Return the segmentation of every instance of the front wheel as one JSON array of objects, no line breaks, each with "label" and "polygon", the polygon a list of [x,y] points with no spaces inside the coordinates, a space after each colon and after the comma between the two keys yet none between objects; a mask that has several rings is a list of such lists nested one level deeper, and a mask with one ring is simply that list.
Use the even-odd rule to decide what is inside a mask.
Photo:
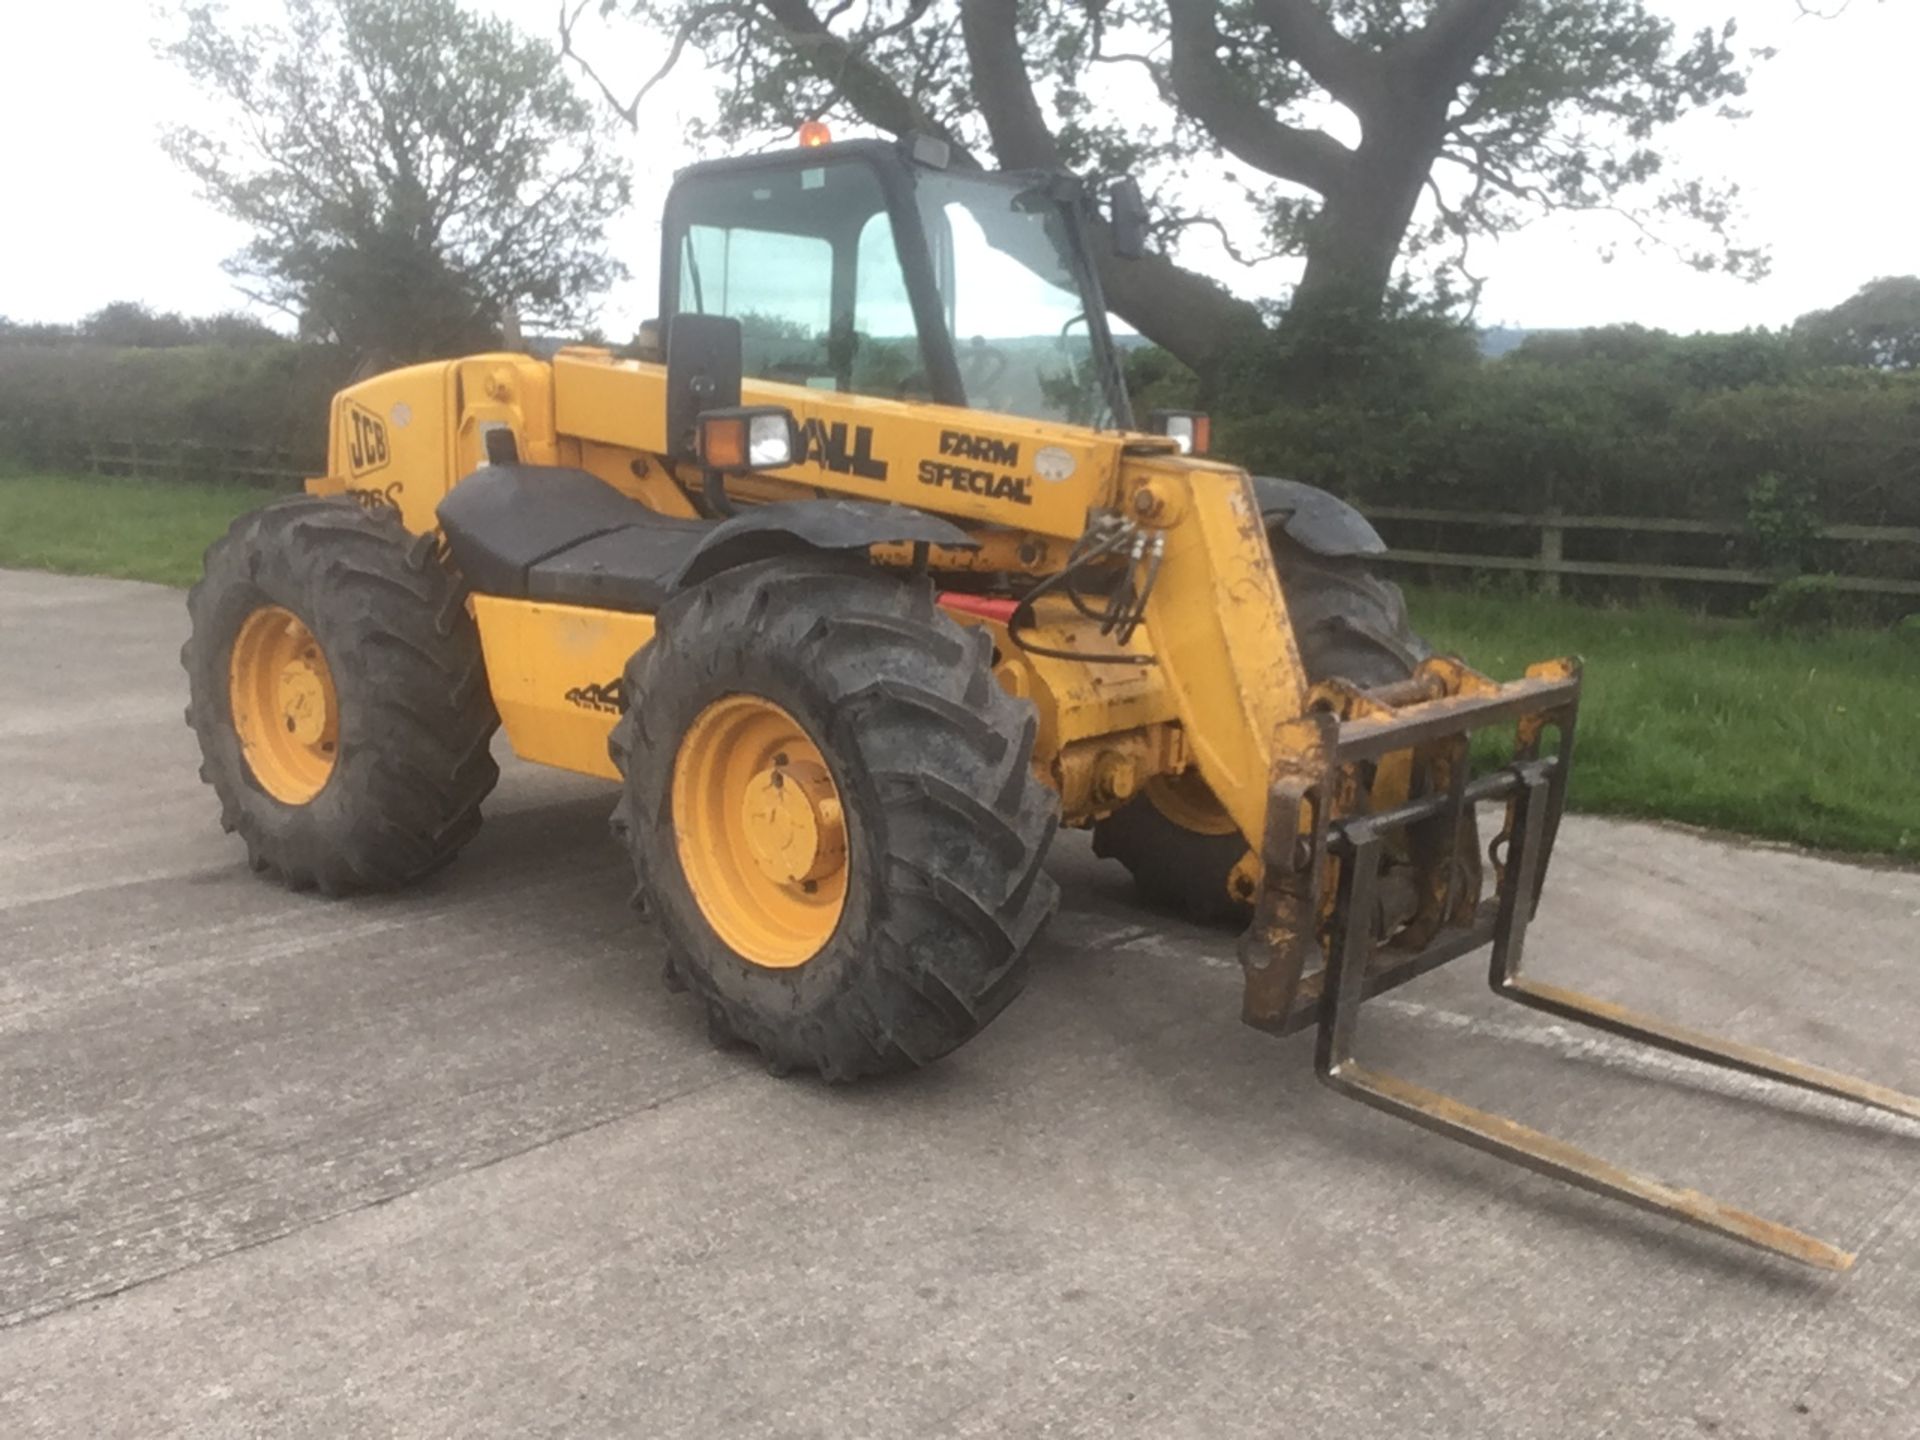
[{"label": "front wheel", "polygon": [[[1275,562],[1307,682],[1338,678],[1367,689],[1407,679],[1432,650],[1412,628],[1399,586],[1374,576],[1362,557],[1327,557],[1312,553],[1281,532],[1272,537]],[[1152,780],[1137,799],[1094,826],[1094,848],[1097,855],[1120,860],[1134,876],[1136,887],[1147,902],[1202,920],[1242,919],[1250,910],[1252,894],[1235,894],[1229,889],[1234,870],[1249,848],[1233,822],[1196,773]]]},{"label": "front wheel", "polygon": [[801,1068],[837,1081],[928,1064],[978,1033],[1024,986],[1029,945],[1056,905],[1057,888],[1041,867],[1058,819],[1058,799],[1031,771],[1035,713],[996,684],[986,634],[962,629],[935,607],[931,590],[852,562],[781,557],[721,573],[663,608],[656,637],[633,658],[624,677],[629,706],[609,744],[625,785],[613,822],[636,867],[641,901],[662,927],[673,973],[703,1002],[716,1038],[755,1046],[776,1073]]}]

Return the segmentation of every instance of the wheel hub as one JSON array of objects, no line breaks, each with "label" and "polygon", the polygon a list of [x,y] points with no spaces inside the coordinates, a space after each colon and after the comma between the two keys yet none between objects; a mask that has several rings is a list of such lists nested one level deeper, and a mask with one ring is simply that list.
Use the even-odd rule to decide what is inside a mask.
[{"label": "wheel hub", "polygon": [[315,747],[322,743],[327,723],[327,684],[312,659],[302,655],[282,668],[278,676],[277,703],[287,733],[302,746]]},{"label": "wheel hub", "polygon": [[784,708],[759,696],[734,693],[710,703],[686,728],[675,757],[671,787],[674,833],[682,872],[707,925],[744,960],[768,968],[791,968],[808,962],[834,936],[844,908],[848,883],[848,830],[840,797],[822,752],[802,725]]},{"label": "wheel hub", "polygon": [[338,754],[339,724],[338,697],[326,658],[306,625],[287,608],[265,604],[248,614],[235,636],[229,662],[229,700],[233,727],[251,776],[269,795],[288,804],[305,804],[314,799],[330,780]]},{"label": "wheel hub", "polygon": [[1172,775],[1155,776],[1146,784],[1145,793],[1149,802],[1163,815],[1181,828],[1203,835],[1222,835],[1234,833],[1238,827],[1196,770],[1188,770]]},{"label": "wheel hub", "polygon": [[752,855],[764,875],[785,886],[816,881],[839,869],[845,861],[845,836],[841,808],[831,780],[823,766],[807,759],[792,764],[784,754],[750,780],[743,799],[742,824]]}]

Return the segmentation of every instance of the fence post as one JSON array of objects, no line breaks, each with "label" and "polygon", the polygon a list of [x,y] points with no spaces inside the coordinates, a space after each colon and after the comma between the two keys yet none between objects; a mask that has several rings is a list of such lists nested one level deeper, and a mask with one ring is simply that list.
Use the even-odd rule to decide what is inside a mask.
[{"label": "fence post", "polygon": [[1541,535],[1538,557],[1543,566],[1540,578],[1540,593],[1550,597],[1558,597],[1561,593],[1561,576],[1558,568],[1563,558],[1564,529],[1557,522],[1561,513],[1553,506],[1541,520]]}]

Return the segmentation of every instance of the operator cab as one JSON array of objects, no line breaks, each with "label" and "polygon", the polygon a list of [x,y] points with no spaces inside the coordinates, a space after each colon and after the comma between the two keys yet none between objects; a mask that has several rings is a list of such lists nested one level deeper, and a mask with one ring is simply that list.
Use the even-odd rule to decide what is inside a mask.
[{"label": "operator cab", "polygon": [[899,143],[865,140],[702,163],[680,173],[665,205],[661,316],[693,313],[732,318],[742,326],[743,374],[750,378],[893,399],[920,400],[1095,428],[1129,428],[1133,421],[1082,221],[1083,192],[1076,180],[1058,173],[957,171],[946,168],[944,143],[920,138]]}]

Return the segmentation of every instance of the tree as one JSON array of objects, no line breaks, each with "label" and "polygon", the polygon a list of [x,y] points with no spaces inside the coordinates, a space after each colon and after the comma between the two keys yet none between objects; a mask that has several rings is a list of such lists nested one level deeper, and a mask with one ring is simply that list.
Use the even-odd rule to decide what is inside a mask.
[{"label": "tree", "polygon": [[1792,333],[1814,363],[1894,370],[1920,370],[1920,276],[1882,277],[1866,284],[1852,297],[1831,309],[1812,312],[1795,321]]},{"label": "tree", "polygon": [[198,344],[238,348],[274,343],[282,338],[253,316],[233,311],[202,317],[184,317],[174,312],[157,312],[140,302],[114,301],[73,324],[22,324],[0,316],[0,343],[65,344],[77,341],[117,348],[161,349]]},{"label": "tree", "polygon": [[195,343],[236,347],[246,347],[273,344],[283,338],[255,317],[238,311],[227,311],[208,316],[191,318],[188,323]]},{"label": "tree", "polygon": [[253,240],[228,265],[250,296],[296,317],[304,334],[336,342],[370,362],[384,364],[467,350],[494,342],[510,307],[526,323],[559,328],[579,321],[585,301],[624,272],[604,251],[606,224],[629,200],[625,168],[608,153],[603,121],[569,84],[551,45],[528,40],[504,22],[468,14],[452,0],[285,0],[285,24],[228,28],[215,8],[198,3],[182,9],[183,32],[166,50],[224,110],[230,124],[212,132],[181,126],[168,133],[168,150],[200,183],[208,199],[254,229]]},{"label": "tree", "polygon": [[[1469,244],[1551,210],[1616,210],[1694,265],[1755,274],[1765,258],[1731,239],[1732,192],[1671,172],[1658,135],[1688,111],[1727,104],[1743,93],[1747,72],[1731,24],[1683,38],[1643,0],[601,0],[672,37],[664,65],[629,101],[605,92],[631,121],[647,92],[692,48],[724,77],[717,116],[696,137],[736,144],[816,116],[944,137],[968,165],[989,157],[1003,167],[1063,166],[1097,181],[1137,171],[1149,182],[1159,213],[1159,255],[1139,263],[1104,257],[1101,271],[1114,309],[1204,375],[1265,315],[1176,261],[1183,233],[1209,226],[1235,256],[1296,255],[1306,262],[1282,324],[1303,331],[1381,311],[1403,253],[1434,259],[1441,289],[1459,294]],[[1222,190],[1245,196],[1256,233],[1236,234],[1217,211]],[[588,0],[567,0],[562,46],[585,66],[572,32]],[[1706,241],[1685,243],[1672,221],[1695,221]]]},{"label": "tree", "polygon": [[171,312],[157,312],[138,302],[120,301],[110,303],[82,320],[78,327],[79,337],[97,344],[131,348],[169,348],[188,344],[193,338],[193,325],[181,315]]},{"label": "tree", "polygon": [[69,344],[77,338],[76,328],[69,323],[18,322],[0,315],[0,345],[54,345]]}]

